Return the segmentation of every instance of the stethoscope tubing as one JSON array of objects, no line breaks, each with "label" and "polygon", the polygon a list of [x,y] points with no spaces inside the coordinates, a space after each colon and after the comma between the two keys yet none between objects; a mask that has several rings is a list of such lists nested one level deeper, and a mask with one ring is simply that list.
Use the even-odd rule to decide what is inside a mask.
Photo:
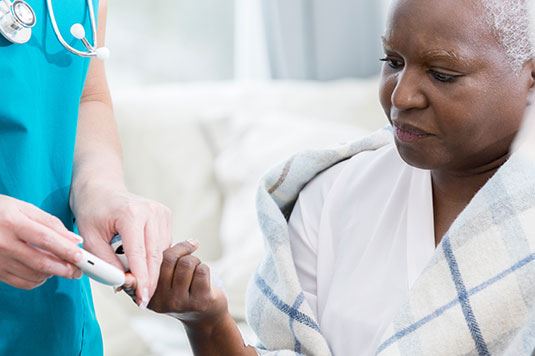
[{"label": "stethoscope tubing", "polygon": [[[62,36],[57,24],[53,7],[52,0],[47,0],[47,7],[50,17],[50,21],[56,36],[59,42],[70,52],[76,55],[83,57],[96,57],[97,55],[96,49],[98,48],[97,31],[96,22],[93,4],[92,0],[87,0],[93,37],[93,45],[89,44],[89,42],[85,39],[82,41],[86,47],[87,47],[88,51],[81,51],[74,48],[67,43]],[[3,0],[7,2],[9,0]]]},{"label": "stethoscope tubing", "polygon": [[[87,50],[85,51],[77,50],[66,42],[59,29],[54,10],[52,0],[46,0],[47,8],[53,30],[57,39],[64,48],[73,54],[82,57],[96,57],[100,59],[106,59],[110,52],[105,48],[98,48],[97,28],[93,0],[86,0],[90,18],[92,34],[93,34],[93,44],[91,45],[84,34],[83,28],[81,24],[75,24],[75,25],[81,27],[82,33],[77,36],[73,31],[74,25],[71,27],[71,32],[77,39],[81,40]],[[21,39],[16,39],[16,35],[12,35],[7,31],[0,29],[1,33],[12,42],[22,44],[26,43],[31,38],[31,28],[36,24],[35,14],[33,14],[33,23],[29,26],[20,23],[20,21],[13,12],[11,13],[13,23],[17,22],[23,27],[28,27],[23,31],[27,31],[25,39],[23,34]],[[1,0],[0,4],[4,5],[8,11],[12,11],[15,3],[21,2],[33,13],[33,9],[23,0],[17,0],[13,2],[10,0]]]}]

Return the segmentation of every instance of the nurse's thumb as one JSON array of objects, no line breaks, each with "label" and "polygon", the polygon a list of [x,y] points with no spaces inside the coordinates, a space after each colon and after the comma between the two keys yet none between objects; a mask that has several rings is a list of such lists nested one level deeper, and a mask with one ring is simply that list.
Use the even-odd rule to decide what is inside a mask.
[{"label": "nurse's thumb", "polygon": [[109,263],[121,270],[124,271],[124,267],[118,258],[115,254],[110,244],[106,240],[95,234],[94,234],[84,236],[84,241],[83,248],[96,256]]}]

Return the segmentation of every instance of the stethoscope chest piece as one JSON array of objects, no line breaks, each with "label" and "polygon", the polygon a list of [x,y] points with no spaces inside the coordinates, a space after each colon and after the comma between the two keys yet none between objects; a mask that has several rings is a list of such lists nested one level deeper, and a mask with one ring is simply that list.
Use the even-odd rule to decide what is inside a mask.
[{"label": "stethoscope chest piece", "polygon": [[22,0],[16,0],[11,4],[7,1],[0,0],[0,33],[9,41],[13,43],[22,44],[26,43],[30,40],[32,33],[32,27],[34,27],[36,22],[36,17],[34,11],[27,3]]},{"label": "stethoscope chest piece", "polygon": [[[23,44],[28,42],[32,35],[32,28],[36,23],[36,16],[32,8],[23,0],[0,0],[0,34],[4,36],[8,41],[18,44]],[[81,51],[68,44],[63,37],[56,22],[52,0],[46,0],[48,13],[53,30],[58,40],[65,49],[75,55],[83,57],[94,57],[105,61],[109,56],[109,50],[105,47],[98,47],[97,40],[97,29],[94,9],[93,4],[93,0],[87,0],[87,5],[90,19],[93,38],[93,45],[86,39],[84,27],[80,23],[75,23],[71,28],[71,34],[77,39],[81,41],[86,48],[86,51]],[[68,3],[63,6],[70,6]]]}]

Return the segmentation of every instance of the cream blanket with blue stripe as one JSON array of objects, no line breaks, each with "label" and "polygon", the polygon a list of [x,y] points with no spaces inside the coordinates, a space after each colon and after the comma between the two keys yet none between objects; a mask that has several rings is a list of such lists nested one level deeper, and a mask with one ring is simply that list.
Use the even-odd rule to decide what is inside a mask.
[{"label": "cream blanket with blue stripe", "polygon": [[[533,355],[535,345],[535,167],[532,161],[518,153],[513,155],[475,197],[453,224],[437,249],[434,256],[410,291],[408,299],[387,330],[377,351],[377,355]],[[261,184],[257,198],[258,219],[265,239],[267,253],[249,287],[247,307],[248,322],[259,338],[258,353],[271,355],[331,355],[328,344],[324,337],[299,284],[290,249],[287,221],[300,191],[316,175],[341,161],[367,150],[376,150],[392,141],[390,130],[381,130],[363,140],[328,150],[310,151],[298,154],[266,175]],[[347,337],[351,338],[352,330],[347,330]],[[356,349],[354,355],[361,355]]]}]

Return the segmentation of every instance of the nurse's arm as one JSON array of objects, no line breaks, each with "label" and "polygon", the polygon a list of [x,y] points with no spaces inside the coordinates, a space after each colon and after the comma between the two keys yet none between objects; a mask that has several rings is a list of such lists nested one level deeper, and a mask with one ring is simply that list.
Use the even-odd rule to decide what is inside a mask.
[{"label": "nurse's arm", "polygon": [[[70,204],[77,221],[78,228],[85,241],[84,248],[118,267],[123,268],[108,244],[115,233],[121,234],[131,270],[137,280],[136,300],[139,305],[146,306],[156,288],[163,252],[170,244],[171,236],[170,210],[158,203],[132,194],[126,189],[123,176],[121,147],[112,108],[112,102],[106,78],[104,62],[92,58],[80,104],[74,162]],[[105,42],[106,13],[107,1],[101,0],[99,11],[98,40],[99,46],[103,46]]]},{"label": "nurse's arm", "polygon": [[[106,77],[103,60],[91,59],[85,86],[82,96],[79,111],[78,126],[75,156],[75,173],[73,183],[73,190],[79,189],[83,185],[98,181],[104,181],[109,188],[125,189],[122,166],[122,153],[113,112],[111,97]],[[98,39],[99,47],[105,43],[106,0],[100,1],[99,16]]]}]

